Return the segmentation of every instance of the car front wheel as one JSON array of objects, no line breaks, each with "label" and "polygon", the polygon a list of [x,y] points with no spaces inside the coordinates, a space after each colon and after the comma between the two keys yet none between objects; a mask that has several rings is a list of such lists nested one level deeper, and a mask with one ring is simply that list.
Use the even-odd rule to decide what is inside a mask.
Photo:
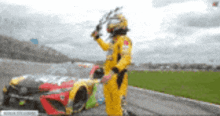
[{"label": "car front wheel", "polygon": [[72,105],[73,109],[73,113],[77,113],[82,111],[85,107],[88,97],[86,88],[83,87],[79,89],[75,97],[74,101]]}]

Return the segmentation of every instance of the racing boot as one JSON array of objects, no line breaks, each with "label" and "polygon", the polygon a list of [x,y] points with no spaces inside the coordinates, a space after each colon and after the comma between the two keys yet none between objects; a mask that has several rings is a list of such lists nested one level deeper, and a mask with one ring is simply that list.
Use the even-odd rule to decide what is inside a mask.
[{"label": "racing boot", "polygon": [[123,116],[129,116],[125,107],[127,104],[125,96],[122,96],[121,100],[121,104],[123,113]]},{"label": "racing boot", "polygon": [[126,108],[127,102],[126,101],[126,97],[124,96],[123,95],[121,104],[122,106],[123,116],[138,116],[132,112],[127,110]]},{"label": "racing boot", "polygon": [[127,105],[126,98],[125,96],[122,96],[122,103],[121,101],[122,107],[125,107]]}]

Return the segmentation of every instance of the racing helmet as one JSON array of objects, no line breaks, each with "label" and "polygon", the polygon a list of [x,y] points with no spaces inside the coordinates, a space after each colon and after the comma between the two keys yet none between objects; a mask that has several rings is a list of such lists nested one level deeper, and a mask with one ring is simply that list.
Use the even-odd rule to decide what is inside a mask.
[{"label": "racing helmet", "polygon": [[128,24],[127,23],[127,19],[121,14],[116,14],[112,17],[111,17],[107,25],[107,32],[109,33],[113,33],[111,32],[121,29],[125,29],[123,30],[127,29]]}]

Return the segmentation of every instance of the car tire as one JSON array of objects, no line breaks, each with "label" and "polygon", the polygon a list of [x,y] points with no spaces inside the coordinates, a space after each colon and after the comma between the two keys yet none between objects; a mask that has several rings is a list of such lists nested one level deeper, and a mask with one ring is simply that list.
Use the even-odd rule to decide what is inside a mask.
[{"label": "car tire", "polygon": [[85,87],[81,87],[77,92],[73,103],[72,105],[73,109],[73,113],[78,113],[85,109],[85,106],[88,99],[87,91]]},{"label": "car tire", "polygon": [[3,101],[2,105],[5,106],[9,106],[10,97],[8,95],[4,94],[3,95]]},{"label": "car tire", "polygon": [[11,105],[10,104],[10,96],[8,95],[11,90],[11,88],[9,87],[7,87],[8,90],[5,94],[3,91],[3,100],[2,105],[7,106]]}]

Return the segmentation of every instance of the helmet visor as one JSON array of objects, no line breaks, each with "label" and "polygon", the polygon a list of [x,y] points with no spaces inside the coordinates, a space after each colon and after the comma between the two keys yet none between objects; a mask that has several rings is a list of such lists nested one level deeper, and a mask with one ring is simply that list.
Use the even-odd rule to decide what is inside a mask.
[{"label": "helmet visor", "polygon": [[111,18],[109,22],[108,21],[108,25],[111,24],[119,24],[121,21],[119,19],[115,18]]}]

